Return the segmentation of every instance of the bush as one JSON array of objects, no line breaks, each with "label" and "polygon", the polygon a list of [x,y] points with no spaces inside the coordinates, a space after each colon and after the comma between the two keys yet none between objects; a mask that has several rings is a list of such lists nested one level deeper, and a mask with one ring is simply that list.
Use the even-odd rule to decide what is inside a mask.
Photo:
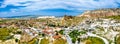
[{"label": "bush", "polygon": [[64,30],[60,30],[59,33],[63,35],[64,34]]}]

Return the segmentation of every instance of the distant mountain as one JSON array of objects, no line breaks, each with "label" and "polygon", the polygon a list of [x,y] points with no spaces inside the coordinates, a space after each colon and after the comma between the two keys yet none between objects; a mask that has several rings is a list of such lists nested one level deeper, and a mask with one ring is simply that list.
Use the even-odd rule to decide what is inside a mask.
[{"label": "distant mountain", "polygon": [[[15,16],[3,17],[0,18],[36,18],[41,17],[46,15],[22,15],[23,16]],[[54,16],[57,17],[64,17],[62,16]],[[47,15],[47,16],[51,16],[49,15]]]},{"label": "distant mountain", "polygon": [[80,15],[78,16],[84,16],[90,18],[94,18],[105,17],[109,16],[120,15],[120,8],[109,8],[107,9],[99,9],[95,10],[87,11]]},{"label": "distant mountain", "polygon": [[37,15],[23,15],[21,16],[15,16],[3,17],[6,18],[35,18],[39,16]]}]

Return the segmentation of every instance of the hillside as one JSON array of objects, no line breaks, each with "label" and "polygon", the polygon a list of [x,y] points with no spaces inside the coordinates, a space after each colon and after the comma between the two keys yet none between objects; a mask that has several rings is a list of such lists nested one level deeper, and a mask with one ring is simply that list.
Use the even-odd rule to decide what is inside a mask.
[{"label": "hillside", "polygon": [[80,15],[79,14],[80,17],[83,16],[90,18],[95,18],[104,17],[113,16],[120,15],[120,8],[110,8],[108,9],[100,9],[87,11]]}]

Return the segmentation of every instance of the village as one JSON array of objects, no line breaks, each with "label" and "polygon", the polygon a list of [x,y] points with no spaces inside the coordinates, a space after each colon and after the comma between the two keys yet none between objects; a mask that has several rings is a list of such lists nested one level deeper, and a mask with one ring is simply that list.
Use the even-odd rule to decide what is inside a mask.
[{"label": "village", "polygon": [[[120,21],[118,20],[116,20],[108,18],[109,19],[104,18],[92,19],[86,18],[79,23],[76,24],[78,25],[75,25],[71,23],[71,25],[74,25],[72,26],[65,25],[69,27],[61,26],[66,24],[65,21],[67,20],[63,20],[66,18],[54,18],[50,17],[47,19],[46,17],[44,18],[39,17],[39,21],[38,19],[29,19],[21,20],[17,19],[13,20],[11,18],[11,21],[7,21],[5,18],[6,23],[1,23],[0,28],[1,26],[1,31],[0,31],[1,33],[2,29],[8,29],[8,34],[7,37],[10,36],[10,38],[4,39],[0,39],[0,44],[8,44],[6,43],[13,44],[88,44],[92,42],[94,42],[98,44],[113,44],[118,43],[115,41],[119,41],[120,27]],[[13,31],[9,32],[9,29],[14,29]],[[68,17],[68,20],[72,18],[71,16],[69,19]],[[3,30],[6,31],[7,31],[7,30]],[[7,35],[2,35],[5,36]],[[3,40],[4,42],[1,41]],[[1,20],[3,20],[2,18]]]}]

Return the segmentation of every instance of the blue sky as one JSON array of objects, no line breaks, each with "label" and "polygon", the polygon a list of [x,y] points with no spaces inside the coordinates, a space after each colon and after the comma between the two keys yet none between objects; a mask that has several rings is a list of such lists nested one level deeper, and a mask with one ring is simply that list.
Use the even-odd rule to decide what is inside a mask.
[{"label": "blue sky", "polygon": [[91,10],[103,8],[119,8],[120,6],[120,0],[0,0],[0,17],[14,16],[29,15],[51,15],[60,16],[65,14],[74,15],[78,15],[87,10]]}]

